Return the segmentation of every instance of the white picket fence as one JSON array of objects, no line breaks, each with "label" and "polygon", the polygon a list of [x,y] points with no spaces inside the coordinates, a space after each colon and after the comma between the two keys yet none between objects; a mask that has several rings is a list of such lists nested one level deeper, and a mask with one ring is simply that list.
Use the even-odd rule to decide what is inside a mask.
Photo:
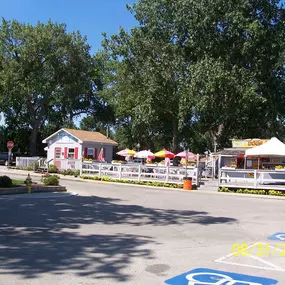
[{"label": "white picket fence", "polygon": [[74,160],[76,159],[57,159],[57,161],[52,161],[48,164],[54,164],[59,168],[57,169],[65,170],[70,169],[75,170],[79,170],[82,166],[82,161],[80,159]]},{"label": "white picket fence", "polygon": [[30,167],[28,166],[32,167],[35,162],[36,162],[41,158],[39,157],[16,157],[16,166],[19,167]]},{"label": "white picket fence", "polygon": [[222,187],[245,188],[260,189],[272,189],[285,190],[285,170],[265,170],[233,169],[221,168],[219,174],[219,186]]},{"label": "white picket fence", "polygon": [[[82,175],[93,176],[104,177],[102,176],[123,180],[151,181],[170,183],[183,183],[183,179],[186,175],[186,167],[173,167],[141,165],[116,164],[98,163],[83,163],[79,173]],[[187,177],[192,177],[192,183],[199,186],[200,182],[199,172],[197,168],[191,167],[187,167]]]},{"label": "white picket fence", "polygon": [[[49,161],[43,158],[35,157],[17,157],[18,162],[17,166],[30,166],[34,167],[35,163],[38,163],[40,167],[44,167],[48,169],[49,165],[53,164],[56,165],[58,169],[62,170],[67,169],[80,170],[80,175],[83,175],[113,178],[123,180],[152,181],[170,183],[176,183],[180,184],[183,183],[183,178],[186,177],[186,167],[177,167],[171,166],[169,167],[157,165],[126,164],[93,163],[83,162],[81,160],[67,159],[60,159],[56,161],[52,159]],[[200,185],[201,173],[196,167],[187,167],[187,177],[192,177],[192,183],[198,186]]]}]

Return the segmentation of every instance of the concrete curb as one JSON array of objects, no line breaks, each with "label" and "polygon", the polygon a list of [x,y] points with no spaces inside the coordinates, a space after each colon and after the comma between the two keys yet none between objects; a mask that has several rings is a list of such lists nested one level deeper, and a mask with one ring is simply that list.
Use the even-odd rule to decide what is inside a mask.
[{"label": "concrete curb", "polygon": [[203,195],[210,195],[208,194],[217,195],[232,196],[234,195],[238,197],[256,198],[265,199],[281,200],[285,200],[285,196],[277,196],[261,195],[251,194],[233,193],[221,192],[215,191],[199,190],[185,190],[177,188],[165,187],[161,187],[142,185],[130,184],[126,183],[108,182],[95,180],[91,180],[84,179],[87,183],[102,184],[109,184],[121,186],[127,186],[139,188],[149,189],[153,189],[163,191],[176,191],[186,193],[196,194]]},{"label": "concrete curb", "polygon": [[[193,190],[189,191],[177,188],[149,186],[145,185],[130,184],[126,183],[110,182],[94,180],[83,179],[79,177],[75,177],[71,176],[67,177],[63,175],[61,175],[55,174],[58,175],[61,179],[69,181],[76,181],[80,182],[100,184],[108,185],[116,185],[124,187],[127,186],[139,188],[150,189],[154,189],[162,191],[176,191],[185,193],[189,193],[203,195],[210,195],[208,194],[215,195],[233,196],[244,198],[244,197],[251,198],[267,199],[278,200],[285,200],[285,196],[281,196],[259,195],[253,194],[233,193],[221,192],[215,191],[199,190]],[[33,171],[13,170],[7,170],[1,173],[5,174],[24,175],[28,175],[29,172],[30,174],[31,175],[40,177],[44,174],[36,173],[31,172]]]},{"label": "concrete curb", "polygon": [[[65,186],[40,186],[32,185],[31,188],[31,193],[41,193],[56,192],[60,193],[65,192],[67,191]],[[28,190],[26,186],[17,186],[19,187],[1,188],[0,189],[0,195],[22,194],[27,194]]]},{"label": "concrete curb", "polygon": [[[22,176],[25,175],[26,177],[29,173],[32,176],[41,177],[45,174],[37,173],[32,172],[34,171],[17,170],[5,170],[0,173],[0,175],[10,175],[10,174]],[[52,176],[53,174],[58,176],[62,179],[70,180],[74,181],[79,180],[81,181],[82,179],[80,177],[68,176],[68,177],[64,175],[55,173],[51,173]]]}]

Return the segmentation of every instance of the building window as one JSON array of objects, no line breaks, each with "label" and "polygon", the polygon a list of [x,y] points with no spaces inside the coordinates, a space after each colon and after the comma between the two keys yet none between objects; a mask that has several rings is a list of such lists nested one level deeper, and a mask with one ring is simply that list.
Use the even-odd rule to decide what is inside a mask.
[{"label": "building window", "polygon": [[88,148],[87,154],[87,158],[90,159],[90,158],[94,159],[94,148]]},{"label": "building window", "polygon": [[60,159],[61,157],[61,149],[55,149],[55,157],[56,159]]},{"label": "building window", "polygon": [[74,154],[75,152],[74,148],[69,148],[68,153],[68,159],[74,159]]}]

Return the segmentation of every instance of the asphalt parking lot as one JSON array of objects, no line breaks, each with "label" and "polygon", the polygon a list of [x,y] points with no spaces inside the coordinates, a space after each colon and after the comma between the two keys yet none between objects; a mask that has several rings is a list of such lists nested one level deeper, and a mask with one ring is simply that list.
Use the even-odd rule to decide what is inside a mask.
[{"label": "asphalt parking lot", "polygon": [[[285,200],[261,199],[239,196],[193,192],[189,193],[167,190],[159,190],[118,185],[101,184],[61,180],[71,193],[76,191],[77,195],[48,196],[44,194],[36,196],[1,196],[0,201],[0,284],[10,285],[61,284],[149,284],[153,285],[164,284],[167,279],[168,284],[211,285],[258,285],[285,284],[285,244],[281,244],[285,236]],[[249,275],[254,277],[243,277]]]}]

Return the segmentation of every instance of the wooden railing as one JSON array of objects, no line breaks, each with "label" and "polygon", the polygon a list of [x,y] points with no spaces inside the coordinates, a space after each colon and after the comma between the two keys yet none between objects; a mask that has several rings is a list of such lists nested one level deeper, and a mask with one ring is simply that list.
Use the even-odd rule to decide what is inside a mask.
[{"label": "wooden railing", "polygon": [[[153,181],[169,183],[183,183],[183,179],[186,175],[186,167],[173,167],[141,165],[136,164],[132,165],[100,163],[84,163],[83,161],[80,171],[80,175],[91,175],[101,177],[105,176],[111,178],[131,180],[146,181]],[[200,182],[198,169],[193,167],[187,167],[187,176],[192,178],[193,184],[199,186]]]},{"label": "wooden railing", "polygon": [[221,168],[219,172],[219,186],[222,187],[246,188],[261,189],[276,189],[285,190],[285,170],[254,170],[244,169],[246,170],[235,169]]}]

